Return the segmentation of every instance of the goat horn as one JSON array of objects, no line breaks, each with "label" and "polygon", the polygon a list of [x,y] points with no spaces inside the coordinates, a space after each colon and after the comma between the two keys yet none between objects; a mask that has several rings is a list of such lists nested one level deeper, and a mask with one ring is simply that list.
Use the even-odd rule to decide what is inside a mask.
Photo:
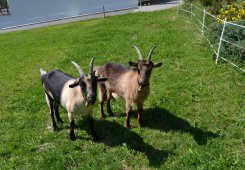
[{"label": "goat horn", "polygon": [[156,46],[152,47],[148,55],[147,60],[151,60],[151,57],[152,53]]},{"label": "goat horn", "polygon": [[79,65],[73,61],[72,62],[72,63],[77,69],[79,73],[81,78],[85,77],[84,76],[84,73]]},{"label": "goat horn", "polygon": [[134,47],[136,50],[139,56],[139,60],[143,60],[142,54],[141,53],[139,49],[137,49],[139,48],[133,45],[131,46]]},{"label": "goat horn", "polygon": [[89,69],[89,75],[93,76],[94,75],[93,68],[94,58],[96,57],[93,57],[90,62]]}]

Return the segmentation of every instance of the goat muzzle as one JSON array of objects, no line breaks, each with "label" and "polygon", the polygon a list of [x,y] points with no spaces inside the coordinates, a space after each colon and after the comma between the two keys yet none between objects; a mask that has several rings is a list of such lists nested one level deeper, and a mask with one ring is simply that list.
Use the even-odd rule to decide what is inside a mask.
[{"label": "goat muzzle", "polygon": [[142,91],[142,88],[145,87],[149,87],[150,83],[149,82],[145,83],[138,82],[140,81],[138,79],[137,81],[139,86],[138,91]]},{"label": "goat muzzle", "polygon": [[95,103],[96,99],[96,95],[88,95],[87,100],[88,105],[93,105]]}]

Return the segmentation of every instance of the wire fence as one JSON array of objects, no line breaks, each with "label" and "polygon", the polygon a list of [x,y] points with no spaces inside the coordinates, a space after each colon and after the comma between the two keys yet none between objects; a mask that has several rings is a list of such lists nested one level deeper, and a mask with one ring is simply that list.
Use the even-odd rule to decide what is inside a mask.
[{"label": "wire fence", "polygon": [[192,22],[195,26],[202,34],[202,36],[205,36],[210,46],[213,50],[215,54],[216,60],[216,65],[221,59],[229,63],[233,66],[236,67],[245,73],[245,20],[239,23],[232,22],[228,22],[226,19],[222,20],[211,14],[206,11],[206,9],[202,9],[192,4],[185,4],[179,7],[178,6],[178,11],[182,11],[188,16],[189,16]]}]

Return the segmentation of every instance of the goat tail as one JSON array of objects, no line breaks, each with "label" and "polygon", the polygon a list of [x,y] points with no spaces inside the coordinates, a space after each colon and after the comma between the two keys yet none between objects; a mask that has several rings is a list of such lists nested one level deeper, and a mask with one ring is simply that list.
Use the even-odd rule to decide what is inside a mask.
[{"label": "goat tail", "polygon": [[48,73],[44,70],[45,69],[40,68],[40,73],[42,77],[44,75]]}]

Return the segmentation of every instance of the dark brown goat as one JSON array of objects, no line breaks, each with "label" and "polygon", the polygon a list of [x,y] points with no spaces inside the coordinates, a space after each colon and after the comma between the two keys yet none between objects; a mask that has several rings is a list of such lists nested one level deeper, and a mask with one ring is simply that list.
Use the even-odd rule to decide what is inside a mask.
[{"label": "dark brown goat", "polygon": [[106,99],[107,105],[107,111],[110,116],[113,116],[114,114],[111,109],[110,104],[110,100],[112,97],[116,99],[119,98],[124,98],[126,102],[126,120],[124,124],[125,127],[130,127],[130,121],[131,111],[134,103],[138,104],[137,105],[138,113],[138,123],[141,127],[142,120],[141,115],[143,108],[143,104],[145,100],[146,100],[150,93],[149,85],[150,85],[149,81],[151,73],[153,68],[159,67],[163,64],[161,63],[154,64],[151,60],[151,55],[155,47],[151,49],[148,56],[146,60],[144,60],[140,51],[136,46],[133,46],[136,50],[139,56],[139,59],[137,63],[135,62],[129,61],[129,65],[134,68],[127,68],[122,65],[115,63],[108,63],[96,68],[96,71],[99,76],[108,78],[106,82],[99,82],[99,92],[100,96],[99,100],[100,102],[100,106],[101,118],[106,118],[103,109],[103,104]]}]

